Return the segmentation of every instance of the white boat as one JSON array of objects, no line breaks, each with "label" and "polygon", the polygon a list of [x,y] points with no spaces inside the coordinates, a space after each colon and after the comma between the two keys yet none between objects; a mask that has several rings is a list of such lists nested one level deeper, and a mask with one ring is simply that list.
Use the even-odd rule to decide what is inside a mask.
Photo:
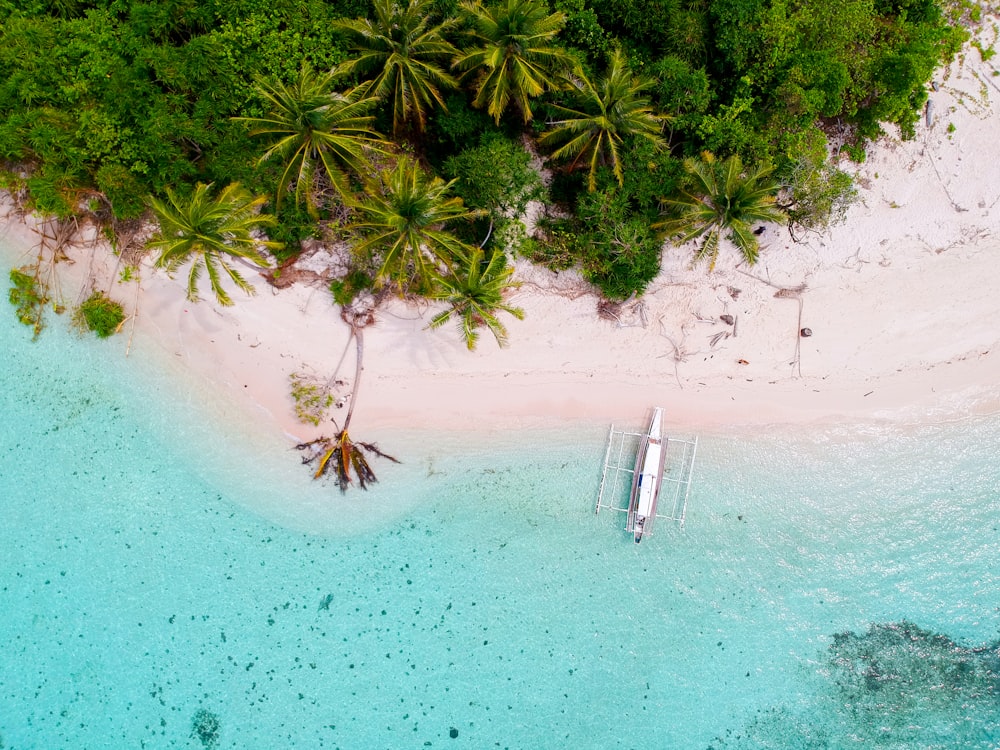
[{"label": "white boat", "polygon": [[641,439],[639,449],[637,453],[628,511],[628,520],[626,530],[633,533],[635,543],[641,542],[643,535],[651,532],[651,528],[656,516],[656,508],[664,472],[667,439],[662,435],[662,408],[656,407],[653,412],[647,433]]}]

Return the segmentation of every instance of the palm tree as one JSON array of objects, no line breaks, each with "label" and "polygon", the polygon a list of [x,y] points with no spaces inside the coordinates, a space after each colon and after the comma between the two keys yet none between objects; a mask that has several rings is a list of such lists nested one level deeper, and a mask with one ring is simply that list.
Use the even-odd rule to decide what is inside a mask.
[{"label": "palm tree", "polygon": [[583,76],[580,94],[580,108],[576,109],[554,105],[554,109],[565,117],[555,121],[552,128],[541,136],[541,145],[563,144],[552,155],[557,159],[569,160],[570,170],[582,164],[589,165],[588,189],[592,192],[596,189],[596,173],[599,166],[610,164],[620,185],[624,182],[619,153],[619,149],[627,139],[644,138],[658,149],[667,145],[660,133],[666,118],[655,113],[643,92],[653,84],[651,80],[633,78],[620,50],[615,49],[608,70],[595,86]]},{"label": "palm tree", "polygon": [[342,94],[332,91],[333,74],[317,74],[307,67],[303,67],[295,83],[289,86],[279,82],[273,84],[259,83],[256,90],[270,104],[271,112],[263,117],[246,117],[234,118],[249,124],[251,135],[266,135],[274,141],[259,159],[258,164],[276,160],[285,165],[276,190],[276,207],[280,207],[281,201],[290,184],[294,181],[296,205],[304,199],[310,212],[315,216],[316,204],[316,170],[320,165],[335,190],[342,196],[349,196],[351,191],[348,173],[363,174],[367,171],[367,154],[372,153],[385,153],[384,142],[373,128],[374,118],[370,113],[379,101],[356,90]]},{"label": "palm tree", "polygon": [[259,246],[275,249],[281,247],[281,243],[258,239],[252,235],[255,229],[276,224],[275,216],[258,213],[258,209],[267,200],[263,197],[254,197],[237,183],[230,184],[216,196],[212,195],[212,185],[199,183],[190,198],[185,200],[167,188],[167,202],[151,197],[150,202],[160,226],[158,234],[148,243],[149,247],[161,250],[155,264],[171,273],[193,259],[188,277],[187,296],[191,302],[198,302],[198,280],[203,269],[207,272],[211,287],[220,305],[228,306],[234,304],[223,287],[220,267],[236,286],[251,295],[255,290],[227,260],[232,258],[266,268],[268,262],[257,252]]},{"label": "palm tree", "polygon": [[506,265],[506,258],[502,252],[493,252],[488,260],[484,260],[483,249],[476,246],[460,268],[438,280],[438,288],[430,295],[433,299],[446,301],[450,306],[431,319],[430,328],[438,328],[455,316],[469,350],[474,350],[479,337],[478,328],[485,325],[495,337],[499,346],[504,347],[507,342],[507,330],[496,316],[497,311],[507,312],[519,320],[524,319],[524,311],[520,308],[511,306],[503,301],[507,291],[520,285],[510,280],[514,269]]},{"label": "palm tree", "polygon": [[313,478],[318,479],[332,471],[342,492],[352,483],[352,474],[357,476],[360,488],[366,489],[369,483],[378,481],[368,462],[365,452],[399,463],[397,459],[382,452],[372,443],[356,442],[351,439],[348,432],[357,400],[363,366],[363,323],[351,317],[350,311],[344,310],[341,315],[350,326],[351,336],[356,344],[356,356],[355,375],[350,403],[343,427],[333,438],[322,437],[297,445],[296,449],[312,451],[302,460],[307,464],[316,462],[317,467]]},{"label": "palm tree", "polygon": [[457,258],[467,253],[470,247],[442,228],[447,222],[480,216],[483,212],[466,208],[460,198],[447,196],[455,180],[445,183],[441,178],[429,176],[411,158],[401,158],[393,170],[383,173],[378,181],[370,181],[367,196],[356,204],[355,208],[361,219],[352,226],[364,236],[354,249],[357,254],[374,258],[378,264],[376,283],[394,282],[404,291],[412,280],[419,287],[427,287],[433,278]]},{"label": "palm tree", "polygon": [[547,5],[530,0],[506,0],[496,7],[487,8],[467,0],[461,5],[473,29],[473,37],[478,45],[460,53],[453,64],[453,68],[464,72],[463,79],[473,79],[475,93],[474,106],[485,109],[498,122],[512,99],[518,104],[525,124],[533,118],[529,100],[548,90],[555,90],[564,86],[564,75],[579,70],[576,61],[563,49],[554,45],[553,41],[565,22],[566,16],[560,12],[548,14]]},{"label": "palm tree", "polygon": [[667,218],[652,225],[675,239],[677,244],[703,237],[695,256],[694,263],[704,258],[709,260],[709,270],[713,270],[718,254],[720,238],[723,231],[728,232],[727,237],[738,247],[749,264],[755,263],[758,257],[759,243],[751,228],[753,222],[779,222],[785,220],[785,213],[776,205],[777,182],[770,177],[772,168],[760,168],[750,173],[746,172],[738,155],[733,155],[721,163],[709,152],[704,152],[700,160],[685,159],[685,170],[695,179],[691,191],[681,190],[678,196],[662,200]]},{"label": "palm tree", "polygon": [[458,22],[454,18],[432,26],[433,0],[374,0],[375,19],[338,20],[334,25],[346,34],[352,43],[351,50],[357,56],[341,64],[335,70],[336,74],[359,74],[372,77],[358,87],[365,94],[391,103],[394,134],[400,133],[407,124],[413,124],[419,132],[425,128],[428,110],[436,106],[446,108],[440,90],[457,88],[457,80],[443,67],[458,51],[444,36]]}]

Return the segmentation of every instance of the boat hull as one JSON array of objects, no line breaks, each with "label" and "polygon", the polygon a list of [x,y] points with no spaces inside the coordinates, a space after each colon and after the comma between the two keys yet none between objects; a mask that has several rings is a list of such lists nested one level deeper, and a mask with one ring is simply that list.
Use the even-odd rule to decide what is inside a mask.
[{"label": "boat hull", "polygon": [[641,440],[637,453],[629,502],[627,531],[631,532],[636,543],[640,543],[644,536],[650,533],[656,514],[656,508],[663,476],[666,456],[666,439],[662,433],[662,409],[658,407],[654,410],[647,433]]}]

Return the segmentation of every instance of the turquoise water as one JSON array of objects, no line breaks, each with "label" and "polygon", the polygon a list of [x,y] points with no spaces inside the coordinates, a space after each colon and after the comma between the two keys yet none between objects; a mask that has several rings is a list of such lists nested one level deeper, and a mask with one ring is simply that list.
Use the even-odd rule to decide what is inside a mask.
[{"label": "turquoise water", "polygon": [[998,416],[935,425],[781,429],[702,436],[685,531],[661,521],[653,538],[636,547],[622,531],[623,518],[592,514],[607,427],[590,425],[486,436],[383,434],[372,436],[403,465],[378,464],[382,480],[374,492],[347,494],[312,483],[287,444],[262,433],[226,403],[212,402],[172,364],[143,347],[125,361],[121,343],[80,339],[56,319],[37,343],[8,313],[0,315],[0,505],[3,515],[0,573],[0,747],[9,748],[806,748],[996,748],[1000,743],[1000,486]]}]

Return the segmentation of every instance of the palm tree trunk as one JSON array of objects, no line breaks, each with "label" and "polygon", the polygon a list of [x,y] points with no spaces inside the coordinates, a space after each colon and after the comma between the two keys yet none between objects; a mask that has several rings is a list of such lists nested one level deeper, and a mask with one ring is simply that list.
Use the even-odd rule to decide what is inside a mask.
[{"label": "palm tree trunk", "polygon": [[364,350],[363,335],[363,329],[352,324],[351,331],[356,343],[356,362],[354,383],[347,414],[343,426],[343,432],[347,433],[354,411],[357,400],[361,377],[363,370],[363,354]]}]

